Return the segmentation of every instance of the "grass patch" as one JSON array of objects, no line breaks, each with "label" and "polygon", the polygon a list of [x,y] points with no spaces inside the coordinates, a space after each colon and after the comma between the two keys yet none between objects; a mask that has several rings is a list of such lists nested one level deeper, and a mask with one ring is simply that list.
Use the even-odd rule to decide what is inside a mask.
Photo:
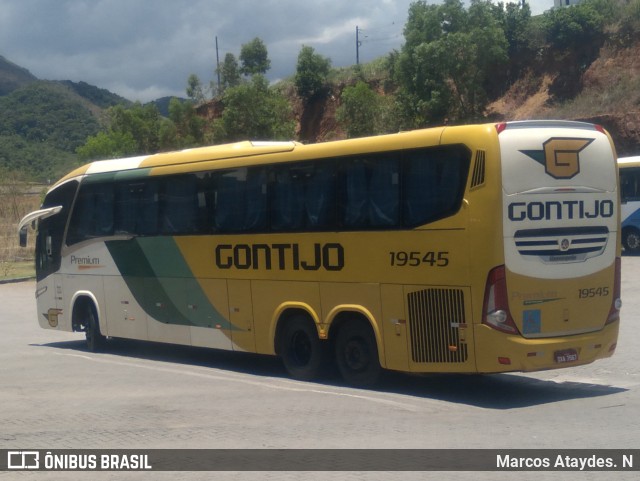
[{"label": "grass patch", "polygon": [[0,281],[18,279],[22,278],[35,277],[35,269],[34,260],[28,261],[0,261]]}]

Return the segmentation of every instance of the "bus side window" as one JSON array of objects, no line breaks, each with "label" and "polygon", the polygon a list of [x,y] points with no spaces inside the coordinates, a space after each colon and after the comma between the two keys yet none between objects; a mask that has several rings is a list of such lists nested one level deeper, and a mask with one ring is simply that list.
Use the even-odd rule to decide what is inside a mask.
[{"label": "bus side window", "polygon": [[94,236],[105,236],[113,234],[114,224],[114,211],[113,207],[114,199],[114,195],[113,186],[105,184],[103,185],[97,185],[94,195],[95,223],[95,229],[93,233]]},{"label": "bus side window", "polygon": [[267,185],[268,179],[265,167],[254,167],[252,168],[242,168],[214,173],[208,184],[208,190],[204,197],[207,199],[207,206],[213,218],[213,230],[220,233],[253,232],[266,230],[267,224]]},{"label": "bus side window", "polygon": [[114,233],[119,234],[142,235],[152,235],[157,233],[158,206],[157,185],[157,181],[148,179],[143,181],[129,182],[123,182],[115,184],[115,226]]},{"label": "bus side window", "polygon": [[287,231],[299,229],[304,226],[304,188],[303,186],[304,178],[296,173],[292,173],[292,169],[286,165],[281,168],[276,168],[273,190],[271,220],[271,226],[274,231]]},{"label": "bus side window", "polygon": [[94,228],[93,224],[94,220],[94,201],[92,192],[87,192],[86,186],[82,185],[77,197],[68,230],[66,241],[67,245],[72,245],[92,236]]},{"label": "bus side window", "polygon": [[434,164],[423,152],[417,152],[411,154],[407,159],[404,174],[404,205],[405,223],[408,225],[416,225],[423,224],[428,219],[435,217],[437,197],[436,183],[437,179],[435,173]]},{"label": "bus side window", "polygon": [[158,233],[159,221],[159,182],[155,180],[147,180],[141,193],[139,214],[137,222],[137,226],[136,233],[140,235],[155,235]]},{"label": "bus side window", "polygon": [[462,200],[469,161],[456,147],[440,149],[415,151],[406,156],[404,170],[403,195],[404,225],[409,226],[416,226],[444,218],[457,212]]},{"label": "bus side window", "polygon": [[314,169],[305,176],[305,198],[304,205],[305,209],[306,225],[311,229],[328,228],[332,228],[336,226],[335,211],[335,172],[336,164],[332,161],[327,161],[316,165]]},{"label": "bus side window", "polygon": [[386,227],[395,226],[399,224],[400,204],[399,200],[400,188],[399,163],[395,157],[385,156],[368,159],[355,159],[347,161],[344,171],[345,180],[343,196],[344,214],[343,218],[345,227],[359,228],[366,227]]},{"label": "bus side window", "polygon": [[399,163],[397,159],[392,157],[384,157],[375,160],[370,163],[370,167],[371,171],[369,185],[369,213],[370,225],[378,227],[387,226],[395,226],[399,224],[400,202],[399,203],[400,186]]},{"label": "bus side window", "polygon": [[344,178],[345,182],[344,191],[344,197],[341,203],[344,207],[344,225],[347,227],[363,227],[367,225],[368,215],[367,209],[368,203],[368,194],[366,164],[361,160],[353,160],[347,162],[344,168]]},{"label": "bus side window", "polygon": [[265,231],[267,223],[267,178],[266,169],[262,167],[248,169],[245,192],[247,197],[244,199],[245,205],[242,230],[251,232],[256,231]]},{"label": "bus side window", "polygon": [[242,220],[244,217],[244,206],[241,179],[246,178],[246,169],[236,169],[215,174],[213,179],[214,203],[215,207],[213,218],[214,230],[221,233],[232,232],[237,232],[241,230]]},{"label": "bus side window", "polygon": [[621,193],[621,198],[623,202],[640,200],[640,169],[628,169],[624,171],[621,171],[620,175]]},{"label": "bus side window", "polygon": [[71,245],[91,238],[112,235],[114,230],[114,189],[112,184],[106,184],[83,183],[78,194],[68,231],[67,238],[67,245]]},{"label": "bus side window", "polygon": [[198,206],[197,179],[196,175],[181,175],[183,176],[168,177],[164,179],[164,192],[162,196],[162,232],[166,234],[188,234],[197,232]]}]

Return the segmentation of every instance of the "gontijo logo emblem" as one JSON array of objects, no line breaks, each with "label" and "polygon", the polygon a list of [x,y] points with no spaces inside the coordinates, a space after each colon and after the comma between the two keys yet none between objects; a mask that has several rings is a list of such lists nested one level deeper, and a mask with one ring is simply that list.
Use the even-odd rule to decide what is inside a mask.
[{"label": "gontijo logo emblem", "polygon": [[543,143],[543,150],[521,150],[521,152],[545,166],[545,172],[552,177],[558,179],[569,179],[580,173],[580,166],[579,153],[595,140],[594,139],[574,138],[551,138]]}]

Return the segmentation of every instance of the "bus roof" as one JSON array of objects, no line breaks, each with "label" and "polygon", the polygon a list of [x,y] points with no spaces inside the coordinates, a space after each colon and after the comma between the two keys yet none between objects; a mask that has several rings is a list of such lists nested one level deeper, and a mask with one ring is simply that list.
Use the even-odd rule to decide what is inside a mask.
[{"label": "bus roof", "polygon": [[382,151],[390,149],[414,148],[424,144],[426,137],[432,145],[438,145],[445,127],[436,127],[394,134],[310,144],[306,145],[295,141],[244,141],[227,144],[193,148],[189,149],[134,157],[95,161],[79,167],[62,178],[53,186],[58,185],[72,178],[87,175],[124,171],[138,169],[150,169],[204,162],[238,159],[244,157],[255,157],[264,155],[296,152],[295,158],[300,160],[308,158],[330,157],[338,152],[342,155],[356,155],[363,152]]},{"label": "bus roof", "polygon": [[[94,161],[72,171],[57,182],[54,187],[76,177],[95,174],[113,173],[143,169],[150,171],[159,168],[166,174],[172,171],[187,171],[195,168],[187,164],[202,163],[204,168],[211,168],[211,165],[205,167],[204,163],[255,157],[257,162],[271,162],[274,158],[269,156],[275,154],[292,153],[285,157],[278,157],[277,160],[305,160],[317,158],[326,158],[334,156],[356,155],[366,152],[409,149],[426,145],[440,145],[445,130],[462,128],[466,129],[475,128],[473,135],[486,135],[489,131],[495,135],[504,129],[553,128],[565,127],[594,129],[595,125],[579,122],[555,121],[523,121],[519,122],[492,123],[460,126],[442,126],[384,135],[310,144],[306,145],[293,141],[243,141],[234,143],[194,148],[176,151],[118,159]],[[220,167],[227,167],[226,163]]]},{"label": "bus roof", "polygon": [[131,157],[94,161],[79,167],[62,178],[57,185],[71,178],[87,174],[103,173],[154,167],[203,161],[218,160],[241,157],[243,156],[285,152],[292,151],[298,143],[292,141],[276,142],[254,141],[243,141],[234,143],[186,149],[181,151],[175,151]]}]

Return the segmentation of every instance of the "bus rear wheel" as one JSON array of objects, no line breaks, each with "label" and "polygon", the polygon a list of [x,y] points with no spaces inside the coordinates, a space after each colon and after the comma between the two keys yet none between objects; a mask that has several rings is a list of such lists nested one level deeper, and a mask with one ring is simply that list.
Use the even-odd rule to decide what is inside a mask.
[{"label": "bus rear wheel", "polygon": [[86,345],[89,352],[99,352],[103,349],[106,342],[106,337],[101,334],[100,331],[98,318],[94,305],[86,303],[84,312],[85,320],[85,329]]},{"label": "bus rear wheel", "polygon": [[336,341],[336,361],[341,374],[344,380],[351,385],[362,387],[373,385],[378,380],[381,370],[375,336],[369,324],[363,321],[352,321],[341,327],[338,333]]},{"label": "bus rear wheel", "polygon": [[296,315],[287,321],[280,335],[280,347],[279,352],[286,369],[293,378],[306,381],[316,379],[324,370],[327,360],[325,343],[319,339],[317,330],[312,320],[305,315]]}]

